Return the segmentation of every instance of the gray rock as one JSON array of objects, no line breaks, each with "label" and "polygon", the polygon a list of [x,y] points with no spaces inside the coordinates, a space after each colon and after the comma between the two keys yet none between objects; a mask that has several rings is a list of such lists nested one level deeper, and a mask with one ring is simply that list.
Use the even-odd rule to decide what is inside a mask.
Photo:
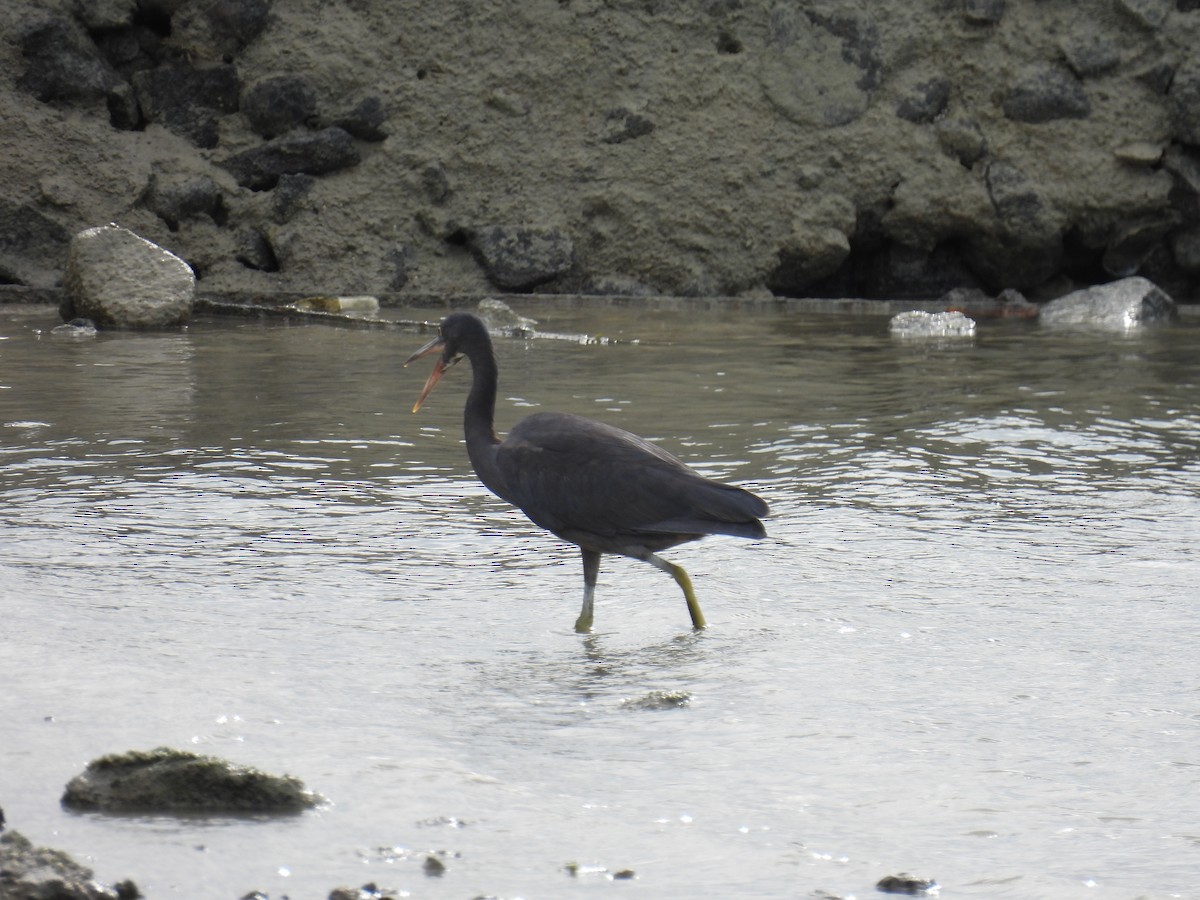
[{"label": "gray rock", "polygon": [[911,122],[922,124],[930,123],[945,111],[951,92],[951,84],[948,78],[940,75],[913,86],[907,96],[900,100],[896,108],[896,116]]},{"label": "gray rock", "polygon": [[64,321],[85,316],[101,327],[136,328],[163,328],[186,324],[191,315],[195,281],[191,268],[177,256],[121,227],[109,225],[88,229],[77,234],[70,244],[64,283],[69,315],[64,313]]},{"label": "gray rock", "polygon": [[976,25],[995,25],[1003,18],[1006,6],[1005,0],[963,0],[963,15],[967,22]]},{"label": "gray rock", "polygon": [[1200,146],[1200,59],[1182,66],[1176,71],[1167,94],[1171,112],[1171,128],[1172,136],[1181,143]]},{"label": "gray rock", "polygon": [[1148,280],[1141,277],[1132,277],[1076,291],[1049,302],[1041,309],[1040,322],[1049,327],[1124,332],[1141,326],[1172,321],[1178,314],[1172,298]]},{"label": "gray rock", "polygon": [[1163,246],[1168,233],[1178,225],[1178,216],[1168,211],[1160,214],[1149,215],[1118,225],[1108,243],[1102,258],[1102,266],[1111,276],[1123,277],[1135,274],[1153,253]]},{"label": "gray rock", "polygon": [[831,127],[846,125],[860,118],[867,109],[872,93],[879,83],[882,66],[879,30],[870,19],[849,12],[823,16],[815,11],[803,11],[789,4],[778,3],[771,9],[768,42],[761,59],[759,78],[768,101],[784,116],[799,125]]},{"label": "gray rock", "polygon": [[175,178],[160,176],[152,176],[145,197],[147,207],[162,219],[172,231],[176,231],[181,221],[207,215],[220,225],[225,216],[222,191],[215,181],[206,175],[185,178]]},{"label": "gray rock", "polygon": [[185,63],[171,63],[133,74],[133,83],[139,105],[147,120],[161,124],[173,132],[187,138],[198,147],[211,148],[218,144],[217,118],[237,110],[240,84],[236,69],[230,63],[197,68]]},{"label": "gray rock", "polygon": [[109,66],[87,34],[72,20],[60,17],[52,17],[33,22],[22,31],[19,38],[22,53],[26,60],[26,70],[17,80],[17,86],[44,102],[59,101],[70,103],[88,104],[119,95],[126,82]]},{"label": "gray rock", "polygon": [[1038,66],[1026,71],[1012,84],[1003,102],[1003,111],[1006,117],[1015,121],[1033,124],[1044,123],[1059,119],[1079,119],[1088,117],[1091,112],[1091,105],[1083,85],[1071,72],[1055,67]]},{"label": "gray rock", "polygon": [[561,230],[515,226],[493,225],[472,230],[468,236],[469,245],[490,282],[500,288],[513,291],[528,291],[566,274],[575,264],[574,246],[570,238]]},{"label": "gray rock", "polygon": [[272,204],[270,213],[273,221],[282,224],[290,220],[301,208],[305,199],[317,183],[316,176],[302,173],[286,173],[280,176],[275,188],[271,192]]},{"label": "gray rock", "polygon": [[1120,47],[1104,33],[1071,33],[1061,41],[1060,48],[1068,65],[1075,74],[1081,78],[1097,77],[1115,71],[1121,63]]},{"label": "gray rock", "polygon": [[1150,30],[1156,30],[1162,26],[1171,10],[1172,3],[1168,0],[1116,0],[1114,6],[1126,12],[1133,21]]},{"label": "gray rock", "polygon": [[317,113],[317,95],[310,79],[302,75],[281,75],[258,81],[244,90],[241,96],[240,109],[254,131],[264,137],[272,138],[306,125],[315,120]]},{"label": "gray rock", "polygon": [[24,285],[50,285],[59,283],[66,259],[71,236],[66,228],[30,204],[15,203],[0,196],[0,282]]},{"label": "gray rock", "polygon": [[1193,274],[1200,274],[1200,226],[1194,226],[1188,229],[1180,231],[1172,235],[1170,245],[1175,263],[1184,271]]},{"label": "gray rock", "polygon": [[133,881],[124,881],[112,886],[96,881],[93,871],[61,851],[36,846],[19,832],[9,830],[0,835],[0,896],[7,900],[133,900],[141,895]]},{"label": "gray rock", "polygon": [[340,128],[332,126],[316,132],[297,132],[278,137],[262,145],[231,156],[217,164],[231,172],[240,185],[255,190],[268,190],[275,187],[282,175],[293,174],[320,175],[357,165],[361,160],[361,156],[350,135]]},{"label": "gray rock", "polygon": [[89,763],[83,772],[68,783],[61,804],[70,809],[109,812],[135,812],[180,815],[203,813],[210,814],[293,814],[317,806],[324,799],[307,790],[299,780],[290,776],[273,776],[253,768],[240,766],[215,758],[166,748],[146,752],[136,751],[102,757]]},{"label": "gray rock", "polygon": [[608,111],[604,123],[604,133],[602,139],[605,143],[615,144],[622,143],[650,134],[654,131],[655,125],[650,119],[626,108],[622,107]]},{"label": "gray rock", "polygon": [[828,225],[795,223],[791,234],[778,251],[778,262],[768,277],[766,286],[774,293],[789,296],[803,296],[812,285],[836,272],[850,254],[850,245],[848,236],[838,228]]},{"label": "gray rock", "polygon": [[269,0],[184,0],[171,14],[171,41],[187,55],[202,58],[217,59],[231,56],[239,52],[261,34],[268,24]]},{"label": "gray rock", "polygon": [[384,140],[390,135],[385,126],[387,115],[382,99],[376,96],[369,96],[360,101],[351,109],[335,118],[332,124],[342,128],[357,139],[368,142],[379,142]]},{"label": "gray rock", "polygon": [[974,120],[957,118],[939,121],[935,126],[939,143],[944,153],[960,162],[968,169],[985,156],[987,149],[987,143],[978,124]]}]

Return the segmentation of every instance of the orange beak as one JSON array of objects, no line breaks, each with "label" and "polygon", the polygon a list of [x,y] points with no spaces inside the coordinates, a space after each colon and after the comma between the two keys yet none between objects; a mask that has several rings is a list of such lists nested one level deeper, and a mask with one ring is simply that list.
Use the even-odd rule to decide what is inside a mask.
[{"label": "orange beak", "polygon": [[[442,376],[446,369],[446,362],[442,359],[438,359],[432,371],[412,408],[413,413],[418,412],[425,400]],[[402,364],[406,367],[411,363],[430,354],[442,349],[445,344],[439,335],[420,348]]]}]

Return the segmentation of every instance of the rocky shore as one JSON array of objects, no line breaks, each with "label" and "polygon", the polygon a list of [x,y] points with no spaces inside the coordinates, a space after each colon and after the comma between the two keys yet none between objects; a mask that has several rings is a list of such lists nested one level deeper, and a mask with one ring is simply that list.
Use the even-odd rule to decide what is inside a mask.
[{"label": "rocky shore", "polygon": [[1185,303],[1200,297],[1200,2],[1196,0],[1087,0],[1074,4],[731,0],[705,2],[562,0],[506,5],[237,0],[17,0],[0,8],[0,152],[6,176],[0,199],[0,284],[59,288],[71,236],[113,221],[175,253],[193,268],[200,292],[483,294],[491,292],[934,298],[953,288],[1016,289],[1037,300],[1137,273]]}]

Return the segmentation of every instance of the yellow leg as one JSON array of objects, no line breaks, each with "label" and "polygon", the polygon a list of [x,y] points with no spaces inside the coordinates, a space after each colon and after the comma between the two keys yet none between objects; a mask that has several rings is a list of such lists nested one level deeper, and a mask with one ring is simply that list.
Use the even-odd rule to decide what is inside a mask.
[{"label": "yellow leg", "polygon": [[580,633],[589,633],[593,625],[593,602],[601,554],[594,551],[585,550],[581,549],[584,573],[585,587],[584,598],[580,614],[575,624],[575,632]]},{"label": "yellow leg", "polygon": [[698,603],[690,578],[687,573],[681,566],[669,562],[654,554],[650,554],[646,557],[647,561],[671,575],[683,591],[693,626],[697,630],[707,628],[707,623]]}]

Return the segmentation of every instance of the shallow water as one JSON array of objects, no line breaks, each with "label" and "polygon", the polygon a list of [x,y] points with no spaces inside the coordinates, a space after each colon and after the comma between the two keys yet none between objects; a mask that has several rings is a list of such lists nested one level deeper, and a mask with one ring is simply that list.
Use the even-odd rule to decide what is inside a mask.
[{"label": "shallow water", "polygon": [[[538,407],[587,413],[654,438],[705,472],[756,489],[773,505],[766,542],[714,538],[665,553],[689,569],[711,627],[693,634],[680,592],[668,577],[643,563],[605,557],[593,636],[572,632],[583,587],[577,555],[490,496],[471,475],[459,434],[468,368],[453,369],[417,416],[408,412],[429,367],[400,368],[422,335],[232,321],[203,321],[182,334],[105,334],[88,341],[48,335],[50,311],[2,309],[0,326],[0,802],[12,828],[91,864],[101,880],[134,879],[147,897],[236,898],[254,889],[299,900],[368,881],[410,897],[689,897],[874,896],[877,879],[904,871],[938,879],[943,898],[1194,898],[1200,873],[1200,329],[1188,324],[1128,337],[1060,335],[1027,323],[983,324],[975,342],[938,347],[892,341],[885,320],[754,311],[528,310],[546,331],[604,334],[610,343],[501,339],[499,428]],[[162,745],[189,748],[299,778],[332,801],[316,812],[276,821],[75,815],[57,805],[64,784],[95,756]],[[637,704],[657,690],[688,695],[684,708]],[[447,863],[441,878],[423,872],[431,852]]]}]

